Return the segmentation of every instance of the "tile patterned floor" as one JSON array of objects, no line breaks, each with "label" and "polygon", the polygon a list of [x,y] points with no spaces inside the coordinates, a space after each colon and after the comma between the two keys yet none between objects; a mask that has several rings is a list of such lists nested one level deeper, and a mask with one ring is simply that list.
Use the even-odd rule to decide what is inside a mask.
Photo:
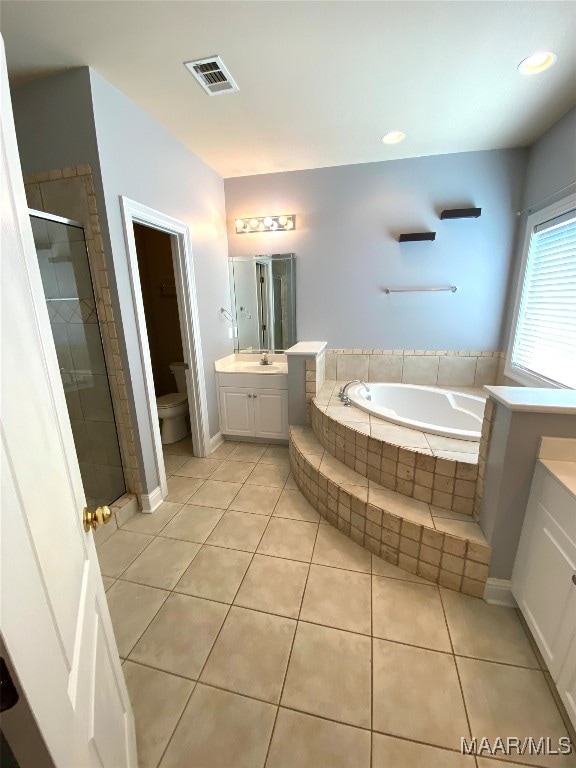
[{"label": "tile patterned floor", "polygon": [[[111,612],[135,716],[141,768],[426,768],[500,768],[511,763],[459,755],[460,737],[523,735],[559,737],[567,731],[516,612],[442,589],[379,560],[323,521],[295,487],[289,473],[286,447],[225,443],[208,459],[193,459],[189,440],[166,447],[169,498],[154,515],[136,514],[98,548]],[[520,764],[564,768],[575,765],[573,758],[516,758]]]}]

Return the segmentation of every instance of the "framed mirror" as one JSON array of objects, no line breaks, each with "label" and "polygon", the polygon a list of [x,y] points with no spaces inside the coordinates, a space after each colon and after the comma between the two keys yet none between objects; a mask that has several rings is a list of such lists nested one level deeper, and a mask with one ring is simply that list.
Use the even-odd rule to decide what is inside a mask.
[{"label": "framed mirror", "polygon": [[235,352],[257,352],[261,351],[282,352],[296,343],[295,253],[229,258],[229,272],[232,312],[234,321]]}]

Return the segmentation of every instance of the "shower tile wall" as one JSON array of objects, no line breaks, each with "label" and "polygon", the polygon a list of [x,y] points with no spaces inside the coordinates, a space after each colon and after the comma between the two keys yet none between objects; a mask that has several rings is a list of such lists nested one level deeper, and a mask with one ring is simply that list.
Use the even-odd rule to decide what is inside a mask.
[{"label": "shower tile wall", "polygon": [[86,249],[83,230],[33,217],[31,221],[49,314],[85,492],[89,505],[109,504],[124,493],[125,484],[112,403]]}]

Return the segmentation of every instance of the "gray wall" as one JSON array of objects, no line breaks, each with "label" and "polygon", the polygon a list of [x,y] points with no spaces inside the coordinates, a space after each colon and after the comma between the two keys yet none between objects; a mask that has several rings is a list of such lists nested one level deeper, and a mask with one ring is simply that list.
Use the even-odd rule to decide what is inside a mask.
[{"label": "gray wall", "polygon": [[[508,283],[503,350],[508,348],[515,299],[520,275],[526,220],[531,211],[524,211],[527,207],[534,211],[545,207],[576,191],[576,106],[545,133],[531,148],[528,160],[522,206],[523,214],[518,220],[518,235],[514,253],[514,262]],[[571,185],[570,189],[563,189]]]},{"label": "gray wall", "polygon": [[90,79],[88,67],[66,71],[56,76],[35,80],[12,90],[13,108],[21,164],[24,174],[36,173],[59,168],[89,163],[95,176],[98,176],[98,154],[90,88]]},{"label": "gray wall", "polygon": [[512,411],[496,401],[494,421],[487,460],[486,475],[479,521],[483,532],[492,547],[492,556],[490,566],[490,577],[507,580],[511,577],[538,455],[541,436],[569,438],[576,437],[575,417],[551,413]]},{"label": "gray wall", "polygon": [[[574,107],[539,139],[531,148],[528,163],[523,204],[523,208],[531,206],[535,209],[551,204],[554,200],[575,190],[567,190],[557,197],[555,193],[567,186],[576,183],[576,107]],[[548,195],[553,195],[553,199],[542,201]]]},{"label": "gray wall", "polygon": [[227,274],[227,248],[223,182],[219,175],[183,146],[142,110],[95,72],[85,67],[32,82],[13,90],[14,111],[23,173],[32,173],[90,162],[94,174],[104,243],[107,253],[112,255],[110,272],[115,309],[121,320],[118,326],[124,363],[129,374],[126,382],[133,401],[133,412],[141,451],[140,456],[145,494],[159,485],[152,452],[152,437],[144,400],[144,380],[129,289],[127,259],[118,196],[123,195],[185,222],[191,227],[208,403],[210,433],[214,436],[219,429],[213,360],[231,353],[233,346],[228,336],[229,324],[222,319],[218,308],[229,305]]},{"label": "gray wall", "polygon": [[[519,149],[456,154],[227,179],[225,183],[229,249],[232,256],[295,251],[297,260],[297,307],[298,339],[327,339],[331,348],[379,348],[496,350],[500,348],[502,318],[516,226],[516,213],[521,203],[527,150]],[[235,235],[234,220],[240,216],[295,213],[298,221],[294,232]],[[383,295],[382,287],[437,286],[457,284],[458,293]],[[439,221],[439,213],[446,207],[482,207],[482,218],[473,220]],[[396,239],[401,232],[436,230],[436,242],[399,244]]]},{"label": "gray wall", "polygon": [[228,335],[229,325],[220,317],[219,308],[229,306],[226,235],[223,181],[219,175],[180,143],[161,126],[97,73],[91,69],[90,77],[108,229],[118,293],[122,299],[120,308],[128,353],[131,382],[137,410],[144,408],[143,378],[137,342],[135,322],[129,300],[128,269],[119,199],[122,195],[189,224],[191,228],[192,242],[208,403],[210,434],[215,435],[219,428],[214,368],[214,360],[231,353],[234,347]]}]

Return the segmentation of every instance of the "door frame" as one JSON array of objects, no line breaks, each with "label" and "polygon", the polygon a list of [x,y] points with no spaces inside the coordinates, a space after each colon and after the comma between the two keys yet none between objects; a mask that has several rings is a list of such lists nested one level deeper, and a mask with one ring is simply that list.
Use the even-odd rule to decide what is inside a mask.
[{"label": "door frame", "polygon": [[157,409],[149,342],[146,324],[137,253],[133,224],[137,223],[166,233],[171,236],[174,272],[181,331],[184,362],[188,364],[187,386],[192,442],[195,456],[204,457],[210,454],[210,439],[207,402],[195,277],[190,229],[187,224],[124,196],[120,196],[120,202],[128,261],[128,270],[141,359],[144,375],[145,392],[152,435],[156,466],[163,499],[168,495],[166,476]]}]

